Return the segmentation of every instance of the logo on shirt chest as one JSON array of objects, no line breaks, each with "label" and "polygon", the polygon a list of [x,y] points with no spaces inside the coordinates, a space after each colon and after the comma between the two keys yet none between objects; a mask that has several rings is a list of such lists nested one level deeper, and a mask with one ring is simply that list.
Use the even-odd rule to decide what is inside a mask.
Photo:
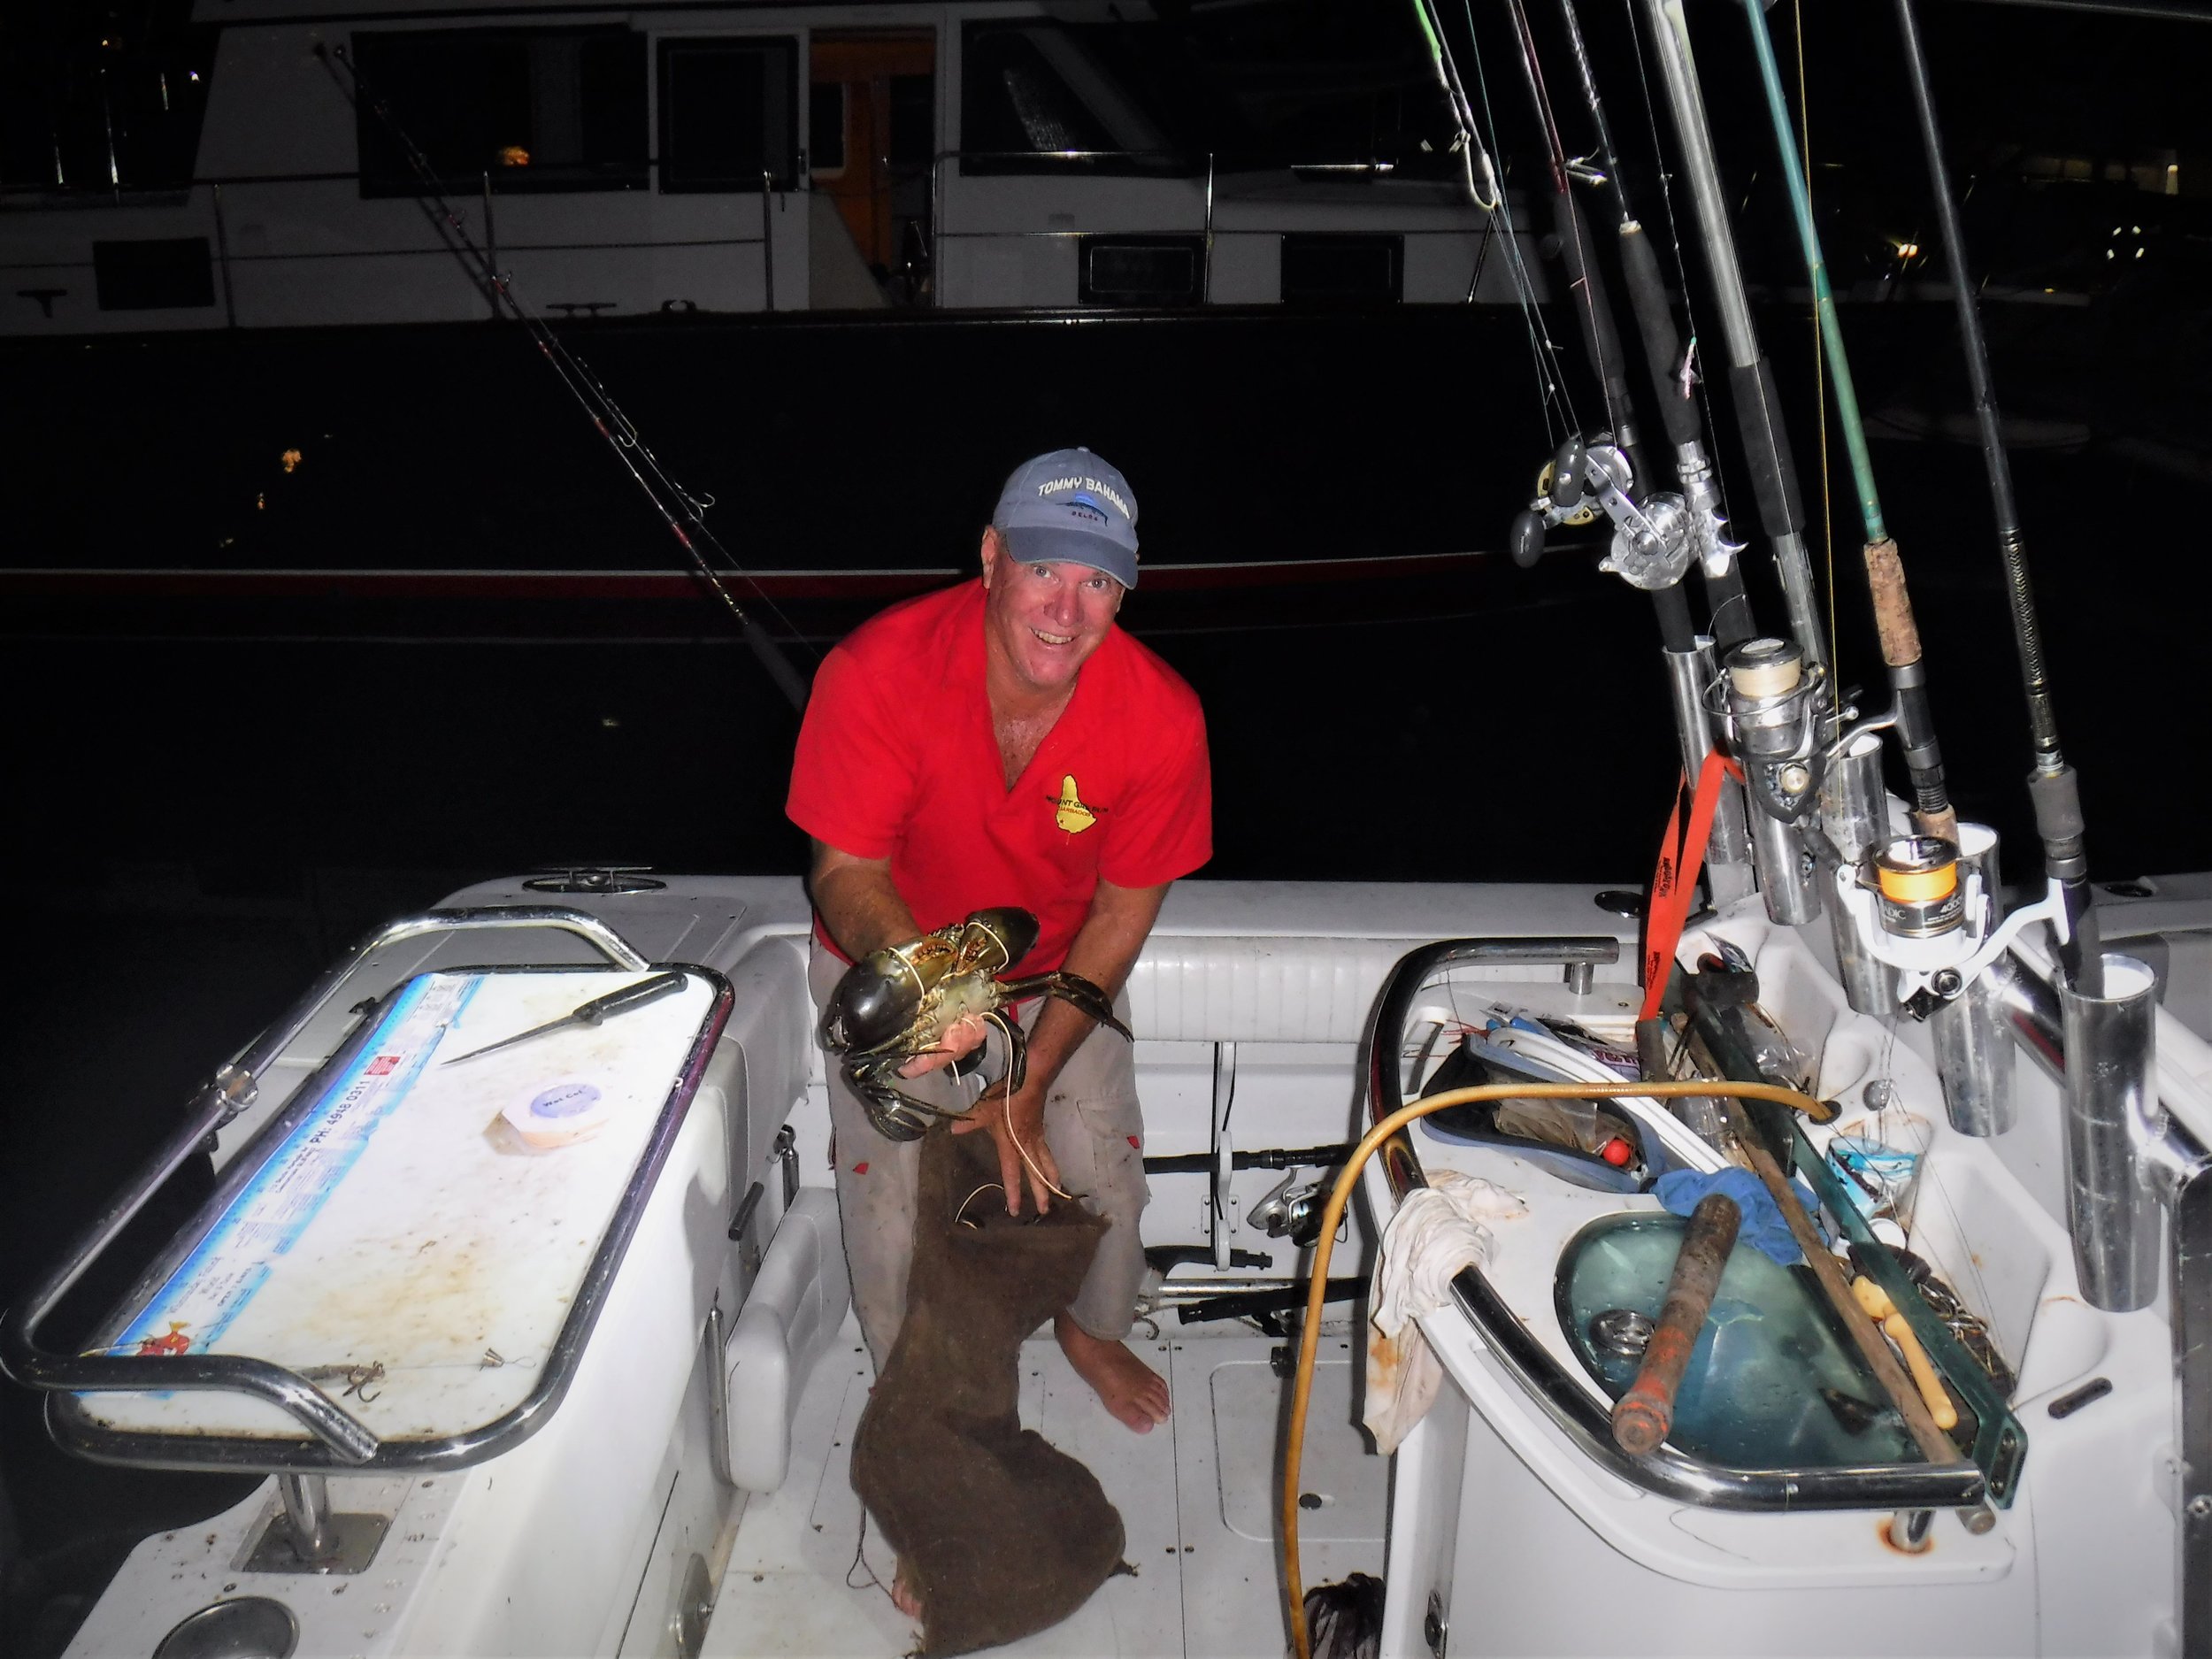
[{"label": "logo on shirt chest", "polygon": [[1047,796],[1055,809],[1055,820],[1058,828],[1071,834],[1079,833],[1094,826],[1105,809],[1087,804],[1081,798],[1076,777],[1071,773],[1064,775],[1058,795]]}]

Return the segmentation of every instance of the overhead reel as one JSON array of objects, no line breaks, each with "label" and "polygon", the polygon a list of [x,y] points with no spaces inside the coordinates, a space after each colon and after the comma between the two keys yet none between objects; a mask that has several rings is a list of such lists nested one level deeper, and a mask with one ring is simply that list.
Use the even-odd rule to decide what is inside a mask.
[{"label": "overhead reel", "polygon": [[1512,524],[1510,547],[1516,564],[1531,568],[1544,553],[1547,529],[1555,526],[1578,526],[1594,523],[1600,511],[1613,523],[1613,534],[1600,566],[1642,591],[1659,591],[1678,584],[1694,559],[1717,576],[1729,570],[1740,547],[1727,541],[1716,485],[1709,466],[1693,455],[1678,457],[1685,493],[1641,491],[1628,456],[1609,433],[1586,440],[1578,434],[1567,439],[1540,472],[1534,498]]}]

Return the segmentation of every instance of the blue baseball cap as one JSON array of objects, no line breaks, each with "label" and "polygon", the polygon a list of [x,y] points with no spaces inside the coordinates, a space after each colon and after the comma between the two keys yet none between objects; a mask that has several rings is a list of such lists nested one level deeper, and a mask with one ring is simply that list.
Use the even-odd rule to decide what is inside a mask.
[{"label": "blue baseball cap", "polygon": [[1006,481],[992,517],[1012,557],[1022,564],[1070,562],[1102,572],[1128,589],[1136,586],[1138,574],[1137,503],[1123,474],[1084,447],[1039,455],[1017,468]]}]

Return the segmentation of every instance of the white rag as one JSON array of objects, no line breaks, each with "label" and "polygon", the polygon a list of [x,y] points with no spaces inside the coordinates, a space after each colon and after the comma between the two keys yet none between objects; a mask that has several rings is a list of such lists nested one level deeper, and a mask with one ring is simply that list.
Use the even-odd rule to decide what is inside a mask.
[{"label": "white rag", "polygon": [[1495,1244],[1490,1226],[1525,1215],[1526,1204],[1521,1198],[1487,1180],[1442,1168],[1431,1173],[1430,1185],[1402,1200],[1384,1234],[1370,1298],[1363,1421],[1383,1455],[1393,1453],[1432,1404],[1442,1378],[1441,1365],[1417,1323],[1420,1316],[1449,1302],[1451,1279],[1463,1268],[1488,1262]]}]

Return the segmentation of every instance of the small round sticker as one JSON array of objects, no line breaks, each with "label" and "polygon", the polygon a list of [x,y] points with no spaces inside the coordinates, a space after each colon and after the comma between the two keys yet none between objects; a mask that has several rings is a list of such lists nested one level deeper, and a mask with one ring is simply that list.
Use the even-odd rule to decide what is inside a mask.
[{"label": "small round sticker", "polygon": [[600,1100],[601,1091],[596,1086],[581,1082],[564,1082],[544,1090],[531,1100],[528,1110],[533,1118],[557,1119],[573,1117],[586,1112]]}]

